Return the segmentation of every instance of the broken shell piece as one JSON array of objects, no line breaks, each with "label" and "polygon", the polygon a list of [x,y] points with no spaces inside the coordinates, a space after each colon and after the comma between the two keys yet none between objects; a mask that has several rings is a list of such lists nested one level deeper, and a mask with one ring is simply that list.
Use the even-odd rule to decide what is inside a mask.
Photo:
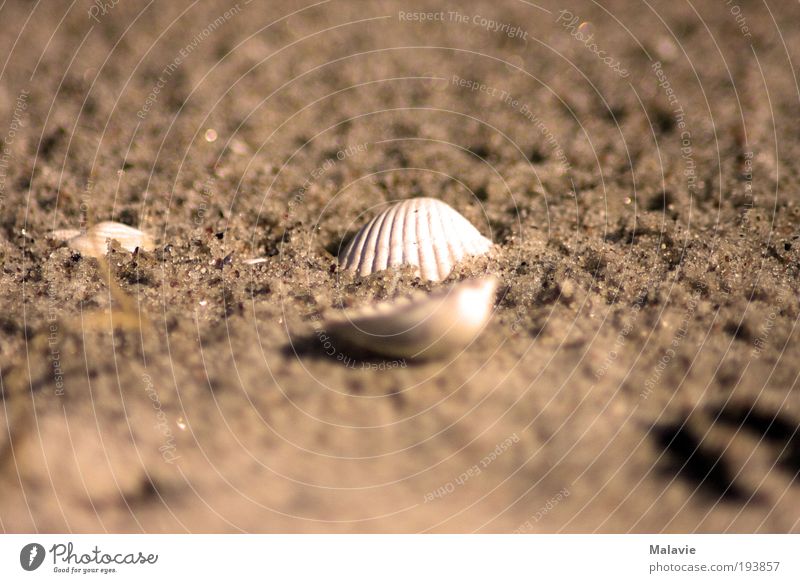
[{"label": "broken shell piece", "polygon": [[392,267],[408,264],[416,267],[422,278],[438,282],[446,278],[458,262],[468,256],[482,255],[488,252],[492,245],[466,218],[444,202],[430,198],[414,198],[394,204],[376,216],[358,232],[340,256],[340,264],[344,269],[364,276]]},{"label": "broken shell piece", "polygon": [[457,352],[471,343],[481,331],[492,313],[497,282],[495,277],[468,280],[427,296],[411,298],[348,310],[326,321],[325,328],[334,339],[350,346],[392,358],[427,359],[442,357]]},{"label": "broken shell piece", "polygon": [[76,229],[59,229],[51,232],[49,236],[54,239],[62,241],[66,241],[74,238],[81,235],[81,231]]},{"label": "broken shell piece", "polygon": [[69,246],[87,256],[98,258],[104,257],[108,250],[109,241],[113,239],[119,242],[121,247],[132,252],[137,248],[149,251],[155,247],[154,239],[149,234],[124,224],[111,221],[105,221],[96,224],[82,234],[78,231],[65,229],[51,232],[51,237],[58,239],[65,240]]}]

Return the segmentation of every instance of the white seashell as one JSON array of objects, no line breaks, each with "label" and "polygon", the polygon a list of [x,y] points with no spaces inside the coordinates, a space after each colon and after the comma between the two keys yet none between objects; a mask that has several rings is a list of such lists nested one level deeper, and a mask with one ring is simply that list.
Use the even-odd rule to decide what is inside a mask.
[{"label": "white seashell", "polygon": [[257,258],[252,258],[243,260],[242,263],[246,265],[256,265],[260,264],[265,263],[269,260],[268,259],[264,257],[259,257]]},{"label": "white seashell", "polygon": [[99,258],[104,257],[108,250],[108,244],[111,239],[118,241],[121,247],[129,251],[133,252],[137,247],[147,251],[152,250],[155,246],[154,240],[149,234],[124,224],[111,221],[106,221],[95,224],[81,235],[79,231],[69,230],[58,230],[51,233],[52,237],[65,240],[69,247],[79,251],[84,255]]},{"label": "white seashell", "polygon": [[438,281],[445,279],[459,261],[468,256],[482,255],[488,252],[492,245],[466,218],[444,202],[430,198],[414,198],[394,204],[376,216],[358,232],[340,256],[339,264],[345,269],[363,276],[392,267],[408,264],[418,268],[418,272],[423,279]]},{"label": "white seashell", "polygon": [[464,348],[480,333],[492,313],[497,282],[494,276],[464,281],[430,295],[390,302],[383,302],[376,305],[348,310],[326,321],[325,328],[334,340],[347,345],[392,358],[427,359],[446,356]]}]

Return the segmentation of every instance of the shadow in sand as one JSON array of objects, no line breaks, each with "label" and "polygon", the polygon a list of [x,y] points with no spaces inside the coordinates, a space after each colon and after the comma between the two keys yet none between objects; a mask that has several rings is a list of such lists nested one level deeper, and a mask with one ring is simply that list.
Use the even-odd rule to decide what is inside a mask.
[{"label": "shadow in sand", "polygon": [[336,361],[346,368],[382,370],[389,368],[406,368],[414,363],[404,359],[391,359],[373,352],[341,343],[331,338],[323,330],[312,334],[292,335],[289,342],[282,349],[283,356],[319,360]]}]

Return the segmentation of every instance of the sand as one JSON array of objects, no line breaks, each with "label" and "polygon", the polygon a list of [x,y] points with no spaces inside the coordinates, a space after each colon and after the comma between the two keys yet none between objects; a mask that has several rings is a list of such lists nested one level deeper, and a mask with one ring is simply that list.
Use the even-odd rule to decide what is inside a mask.
[{"label": "sand", "polygon": [[[159,3],[3,4],[0,54],[8,56],[0,75],[0,329],[0,464],[0,529],[9,532],[800,532],[798,356],[798,84],[791,65],[798,61],[800,5],[789,3],[670,2],[472,2],[455,11],[445,3],[336,0],[304,8],[295,2]],[[441,287],[488,272],[501,278],[494,314],[484,333],[460,355],[423,363],[333,352],[320,341],[319,318],[332,311]],[[421,281],[407,268],[360,278],[337,270],[336,254],[358,228],[389,202],[418,196],[436,197],[452,205],[497,245],[489,256],[462,263],[443,283]],[[154,234],[156,249],[131,253],[114,244],[105,260],[86,257],[47,235],[53,229],[82,229],[101,220],[117,220]]]}]

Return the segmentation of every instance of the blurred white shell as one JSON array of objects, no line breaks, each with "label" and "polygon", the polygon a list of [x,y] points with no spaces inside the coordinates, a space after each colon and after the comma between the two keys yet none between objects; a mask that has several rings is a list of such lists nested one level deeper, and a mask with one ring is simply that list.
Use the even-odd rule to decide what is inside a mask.
[{"label": "blurred white shell", "polygon": [[111,239],[118,241],[121,247],[129,251],[134,251],[137,247],[148,251],[153,249],[155,245],[153,239],[149,234],[124,224],[111,221],[105,221],[96,224],[82,234],[78,231],[66,229],[53,231],[50,235],[54,238],[66,241],[69,247],[79,251],[84,255],[97,258],[104,257],[108,250],[108,244]]},{"label": "blurred white shell", "polygon": [[403,299],[345,311],[325,322],[325,328],[336,342],[392,358],[426,359],[446,356],[464,348],[480,333],[492,313],[497,282],[494,276],[484,278],[468,280],[427,296]]},{"label": "blurred white shell", "polygon": [[376,216],[356,234],[340,256],[339,263],[345,269],[363,276],[392,267],[406,264],[416,266],[421,277],[433,281],[445,279],[459,261],[468,256],[487,254],[492,245],[468,220],[444,202],[430,198],[414,198],[394,204]]}]

